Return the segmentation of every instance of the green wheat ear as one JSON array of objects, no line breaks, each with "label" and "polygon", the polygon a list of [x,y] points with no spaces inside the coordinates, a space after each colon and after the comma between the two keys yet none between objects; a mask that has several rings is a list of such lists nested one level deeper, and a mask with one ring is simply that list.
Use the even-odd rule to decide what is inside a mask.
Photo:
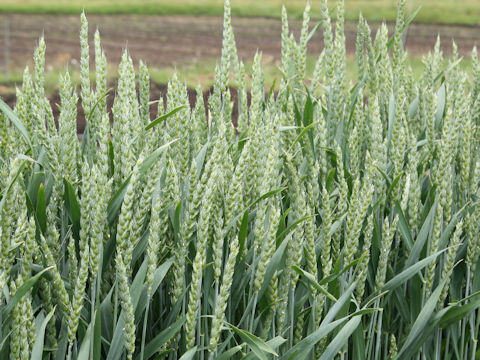
[{"label": "green wheat ear", "polygon": [[[266,81],[261,52],[257,52],[250,70],[237,49],[230,1],[225,1],[221,57],[215,69],[212,92],[204,95],[201,84],[196,88],[196,102],[192,107],[182,73],[175,74],[168,84],[166,108],[159,100],[157,119],[150,118],[151,82],[147,64],[134,61],[127,48],[122,54],[116,82],[107,78],[107,61],[97,29],[92,42],[95,57],[91,63],[88,22],[84,12],[80,18],[80,77],[66,70],[59,78],[59,115],[57,119],[45,92],[45,42],[42,36],[34,53],[33,72],[26,67],[14,110],[0,102],[0,358],[18,359],[272,359],[355,359],[476,358],[479,317],[478,275],[480,207],[478,203],[480,179],[480,61],[474,48],[470,70],[460,66],[460,53],[454,42],[451,58],[444,58],[439,42],[423,61],[424,69],[418,76],[411,70],[403,41],[411,19],[405,0],[400,1],[393,35],[383,23],[373,35],[365,17],[359,17],[353,62],[347,61],[343,0],[331,5],[323,0],[317,5],[306,3],[299,32],[288,23],[287,9],[282,7],[280,77],[274,86]],[[306,63],[313,29],[310,19],[319,18],[324,45],[312,73]],[[76,122],[83,116],[87,125],[79,141]],[[358,70],[358,77],[349,83],[350,66]]]}]

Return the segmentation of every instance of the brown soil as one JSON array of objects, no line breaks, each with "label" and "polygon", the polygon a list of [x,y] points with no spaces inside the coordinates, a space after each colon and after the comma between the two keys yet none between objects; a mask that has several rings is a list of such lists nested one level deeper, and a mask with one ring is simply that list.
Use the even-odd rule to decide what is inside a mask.
[{"label": "brown soil", "polygon": [[[92,40],[94,30],[98,27],[101,33],[103,46],[110,64],[118,64],[123,50],[127,46],[135,62],[142,59],[153,67],[171,66],[219,57],[221,49],[222,29],[222,18],[205,16],[173,16],[107,15],[88,15]],[[0,72],[5,73],[6,53],[6,39],[8,39],[8,62],[10,71],[23,68],[26,63],[31,64],[31,57],[39,36],[44,33],[47,45],[47,69],[58,68],[78,68],[79,48],[78,34],[80,25],[79,16],[65,15],[46,15],[0,14]],[[262,51],[264,61],[276,63],[280,57],[280,43],[281,21],[276,19],[236,17],[233,22],[239,56],[244,59],[251,59],[257,50]],[[451,41],[453,37],[456,41],[461,55],[468,55],[478,37],[480,27],[469,27],[442,25],[412,24],[409,29],[406,46],[409,53],[416,55],[424,54],[433,48],[437,35],[441,35],[443,42],[443,50],[448,55],[451,51]],[[356,24],[346,23],[347,53],[354,52]],[[308,45],[310,54],[318,53],[323,49],[321,31],[317,32]],[[11,88],[0,86],[0,94],[10,105],[14,105],[14,98],[11,94]],[[161,97],[165,92],[164,85],[153,85],[152,99]],[[298,37],[301,21],[291,21],[291,28]],[[57,94],[52,94],[52,104],[59,103]],[[378,25],[373,24],[371,28],[375,31]],[[193,91],[190,96],[193,102]]]},{"label": "brown soil", "polygon": [[[142,59],[152,66],[167,66],[209,58],[214,58],[220,55],[222,32],[222,21],[221,17],[203,16],[170,16],[110,15],[88,15],[92,39],[94,30],[99,27],[103,44],[109,61],[114,64],[119,62],[122,50],[127,46],[135,61]],[[0,14],[0,69],[5,67],[5,31],[8,30],[10,68],[22,68],[30,59],[39,37],[44,32],[47,45],[47,66],[78,66],[79,50],[79,16],[67,15],[46,15]],[[280,42],[281,22],[277,19],[236,17],[232,20],[240,57],[248,59],[252,58],[257,49],[263,52],[265,58],[278,59],[280,55]],[[452,38],[456,40],[461,54],[465,55],[470,51],[478,38],[480,27],[470,27],[442,25],[411,24],[406,45],[410,54],[423,54],[433,47],[437,34],[442,37],[445,52],[449,54]],[[347,51],[352,52],[354,48],[356,27],[355,23],[346,23]],[[322,47],[321,31],[318,31],[310,42],[310,53],[318,53]],[[297,36],[301,25],[301,21],[291,21],[291,28]],[[379,24],[373,24],[371,29],[376,30]]]}]

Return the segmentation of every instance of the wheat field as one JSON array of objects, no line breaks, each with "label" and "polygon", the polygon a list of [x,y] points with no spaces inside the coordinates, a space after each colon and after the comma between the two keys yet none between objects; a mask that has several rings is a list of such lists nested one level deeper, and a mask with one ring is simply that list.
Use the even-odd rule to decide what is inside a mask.
[{"label": "wheat field", "polygon": [[[265,84],[259,52],[249,70],[237,56],[229,0],[224,5],[223,50],[215,70],[214,88],[205,105],[200,86],[195,106],[189,106],[186,87],[175,74],[168,84],[167,103],[149,98],[149,69],[140,62],[137,73],[127,50],[121,60],[116,89],[107,89],[106,74],[107,64],[98,29],[93,40],[88,38],[88,18],[81,14],[80,88],[76,90],[67,71],[60,76],[60,116],[55,119],[44,91],[45,43],[41,37],[34,53],[34,69],[26,67],[14,110],[0,100],[0,290],[0,355],[1,359],[263,359],[478,359],[480,288],[479,186],[480,62],[474,48],[469,72],[462,70],[454,43],[452,58],[444,58],[438,43],[424,59],[423,75],[417,80],[408,64],[401,36],[411,18],[405,16],[405,0],[399,0],[394,34],[389,35],[385,24],[373,35],[363,16],[358,22],[355,81],[347,80],[343,1],[337,2],[334,26],[326,0],[321,1],[321,28],[310,25],[310,7],[307,3],[298,40],[289,31],[286,9],[282,13],[282,77],[279,84]],[[325,46],[316,63],[313,77],[306,78],[307,43],[313,31],[323,31]],[[79,102],[86,119],[87,127],[79,142],[76,131]],[[111,113],[107,110],[106,97],[115,97]],[[239,93],[234,105],[229,88],[233,86]],[[90,45],[94,46],[94,67],[90,69]],[[149,118],[152,105],[158,108],[158,118]],[[239,115],[232,122],[234,106]]]}]

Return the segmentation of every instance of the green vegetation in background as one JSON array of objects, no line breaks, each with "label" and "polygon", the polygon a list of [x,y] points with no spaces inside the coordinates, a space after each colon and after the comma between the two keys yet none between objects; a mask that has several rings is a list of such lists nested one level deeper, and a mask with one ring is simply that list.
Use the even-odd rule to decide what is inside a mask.
[{"label": "green vegetation in background", "polygon": [[[177,1],[163,0],[120,0],[114,1],[98,0],[2,0],[0,4],[0,12],[41,13],[60,13],[79,14],[84,8],[87,13],[109,14],[188,15],[212,15],[221,16],[223,12],[223,2],[218,0],[181,0]],[[413,11],[420,5],[422,9],[416,18],[416,22],[429,23],[456,24],[474,25],[480,23],[480,0],[416,0],[408,2],[409,11]],[[238,0],[232,2],[232,14],[238,16],[250,16],[281,17],[281,5],[285,4],[291,18],[301,18],[305,4],[305,0],[265,0],[261,1],[251,0]],[[345,0],[345,16],[347,20],[357,20],[361,11],[368,21],[394,21],[396,13],[396,1],[390,0]],[[312,17],[319,17],[320,1],[312,1]],[[334,6],[336,1],[331,1],[329,5]]]},{"label": "green vegetation in background", "polygon": [[[186,63],[175,66],[161,67],[163,68],[151,67],[150,72],[152,82],[158,84],[167,84],[172,77],[174,73],[178,74],[179,80],[186,82],[188,88],[195,88],[199,83],[205,91],[212,86],[214,81],[214,74],[213,70],[218,59],[205,59],[201,61],[193,63]],[[269,89],[276,79],[275,86],[278,88],[281,75],[278,64],[270,62],[263,62],[266,88]],[[0,83],[5,86],[0,92],[2,95],[15,94],[15,86],[20,84],[22,80],[22,72],[14,72],[9,75],[9,80],[7,83],[4,75],[0,73]],[[65,69],[56,68],[45,73],[45,84],[46,94],[52,94],[58,92],[58,79],[61,73],[65,73]],[[409,57],[408,61],[412,69],[416,79],[420,78],[424,70],[424,66],[420,58],[415,57]],[[347,80],[355,82],[357,78],[357,68],[353,57],[347,58]],[[312,75],[317,58],[310,55],[307,59],[307,74]],[[467,72],[471,72],[471,58],[465,58],[458,65],[460,69]],[[80,76],[79,71],[69,68],[72,81],[76,86],[80,86]],[[110,83],[115,81],[118,74],[117,67],[109,66],[108,73],[108,78]],[[252,60],[247,60],[245,63],[247,69],[251,69],[252,64]],[[93,72],[90,79],[94,80]]]}]

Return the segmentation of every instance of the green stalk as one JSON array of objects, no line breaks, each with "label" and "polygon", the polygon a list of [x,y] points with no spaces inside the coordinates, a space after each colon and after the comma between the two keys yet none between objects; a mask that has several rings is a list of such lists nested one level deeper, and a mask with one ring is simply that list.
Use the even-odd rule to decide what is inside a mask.
[{"label": "green stalk", "polygon": [[112,333],[116,332],[115,331],[116,325],[118,318],[118,279],[117,281],[118,275],[116,270],[115,283],[115,292],[114,301],[113,322],[112,326],[113,325]]},{"label": "green stalk", "polygon": [[290,320],[290,337],[289,342],[291,347],[293,346],[294,336],[294,309],[295,311],[294,304],[294,299],[295,297],[294,290],[290,285],[289,288],[289,294],[290,302],[289,300]]},{"label": "green stalk", "polygon": [[[91,324],[95,324],[95,305],[96,295],[97,277],[99,276],[95,276],[93,283],[92,281],[91,301]],[[90,358],[93,359],[94,357],[94,341],[90,341]],[[93,334],[95,333],[92,330],[92,339],[94,338]]]},{"label": "green stalk", "polygon": [[140,355],[140,360],[144,360],[144,351],[146,335],[147,326],[149,309],[151,297],[151,295],[149,292],[147,296],[147,301],[144,318],[144,322],[142,332],[141,348]]},{"label": "green stalk", "polygon": [[382,326],[383,312],[380,312],[378,316],[378,323],[376,331],[376,339],[375,358],[376,360],[379,359],[381,352]]}]

